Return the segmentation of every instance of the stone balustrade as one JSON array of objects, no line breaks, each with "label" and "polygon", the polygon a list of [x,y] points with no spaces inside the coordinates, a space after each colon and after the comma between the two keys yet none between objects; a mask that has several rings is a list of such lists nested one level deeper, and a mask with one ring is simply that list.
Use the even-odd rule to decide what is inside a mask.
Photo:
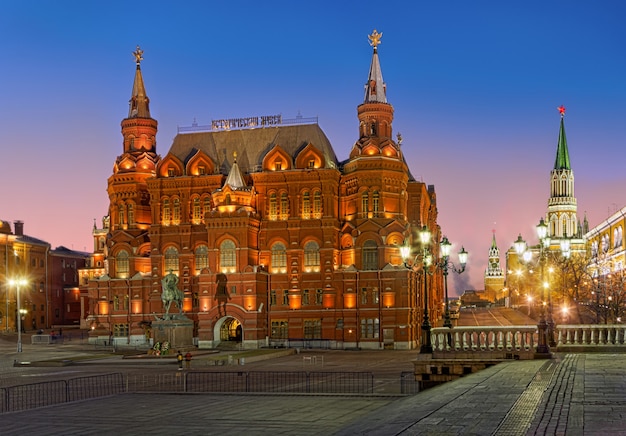
[{"label": "stone balustrade", "polygon": [[515,352],[532,351],[536,347],[537,339],[537,325],[525,325],[521,326],[465,326],[449,328],[445,327],[431,328],[431,339],[434,352]]},{"label": "stone balustrade", "polygon": [[570,346],[595,346],[602,347],[611,346],[626,347],[626,325],[622,324],[594,324],[592,325],[560,325],[556,326],[557,336],[557,346],[559,349]]}]

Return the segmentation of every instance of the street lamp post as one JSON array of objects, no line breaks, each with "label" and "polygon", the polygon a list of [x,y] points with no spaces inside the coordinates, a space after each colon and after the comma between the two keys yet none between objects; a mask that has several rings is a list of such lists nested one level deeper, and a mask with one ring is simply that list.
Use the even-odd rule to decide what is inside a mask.
[{"label": "street lamp post", "polygon": [[17,306],[16,310],[17,318],[17,329],[18,333],[17,352],[22,352],[22,339],[21,332],[22,334],[21,318],[22,314],[21,312],[20,291],[20,287],[26,285],[27,283],[26,279],[20,278],[16,279],[10,279],[8,283],[12,286],[16,286],[16,302]]},{"label": "street lamp post", "polygon": [[[539,343],[537,349],[537,353],[550,353],[549,336],[550,325],[545,316],[545,292],[546,288],[545,273],[546,254],[544,249],[550,245],[550,239],[547,235],[547,226],[542,217],[536,228],[539,241],[540,257],[541,289],[541,295],[542,301],[540,313],[540,320],[538,325],[539,333]],[[550,319],[550,309],[548,306],[548,315]]]},{"label": "street lamp post", "polygon": [[463,246],[458,254],[461,267],[457,269],[452,262],[449,261],[451,244],[445,235],[440,243],[440,247],[442,255],[441,263],[437,264],[443,269],[445,296],[445,306],[444,327],[452,328],[452,324],[449,309],[448,286],[448,273],[450,269],[458,274],[464,273],[468,255]]},{"label": "street lamp post", "polygon": [[401,253],[406,267],[417,272],[417,265],[421,256],[422,270],[423,274],[424,306],[423,319],[421,327],[422,331],[422,343],[420,349],[420,354],[427,354],[433,352],[431,338],[431,326],[429,318],[427,277],[430,273],[430,266],[432,263],[432,256],[429,249],[431,234],[427,227],[423,226],[419,233],[420,240],[422,251],[416,255],[411,264],[408,263],[410,255],[410,247],[406,245],[401,248]]},{"label": "street lamp post", "polygon": [[[550,347],[549,342],[549,324],[546,320],[545,299],[545,290],[547,286],[544,273],[546,258],[545,248],[550,247],[550,239],[547,233],[548,227],[542,217],[536,228],[539,241],[539,260],[541,280],[541,291],[540,314],[540,318],[537,326],[538,330],[538,344],[536,350],[538,354],[550,354]],[[521,256],[524,263],[529,263],[533,254],[528,250],[525,242],[522,238],[520,234],[514,244],[515,249],[518,255]],[[552,320],[550,307],[548,315],[550,321]],[[552,323],[552,335],[553,333],[553,321]]]},{"label": "street lamp post", "polygon": [[[433,257],[429,249],[431,234],[425,225],[419,233],[422,248],[422,252],[416,256],[411,265],[407,264],[410,254],[410,247],[405,246],[401,248],[402,255],[404,259],[406,267],[416,270],[420,255],[421,257],[422,269],[424,281],[424,310],[422,326],[422,344],[420,348],[420,353],[425,354],[433,352],[431,337],[431,326],[429,318],[428,291],[428,287],[427,283],[428,275],[432,274],[431,267],[442,269],[444,278],[445,304],[444,327],[452,328],[452,324],[450,316],[447,278],[450,269],[459,274],[465,271],[468,254],[463,247],[458,255],[461,268],[456,268],[450,260],[450,254],[451,244],[445,235],[440,243],[442,259],[433,265]],[[450,336],[447,341],[450,343]]]}]

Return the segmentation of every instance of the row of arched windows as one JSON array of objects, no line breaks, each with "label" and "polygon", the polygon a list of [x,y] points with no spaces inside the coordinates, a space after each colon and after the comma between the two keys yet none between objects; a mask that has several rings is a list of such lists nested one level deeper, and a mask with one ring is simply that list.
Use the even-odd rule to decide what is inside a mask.
[{"label": "row of arched windows", "polygon": [[133,202],[129,202],[123,203],[118,203],[118,214],[117,221],[120,228],[124,228],[131,227],[135,222],[134,206]]},{"label": "row of arched windows", "polygon": [[[182,216],[180,199],[176,198],[167,198],[162,199],[161,224],[164,225],[180,225]],[[194,224],[199,224],[203,222],[204,216],[212,209],[212,203],[210,195],[203,198],[196,196],[191,199],[191,222]]]},{"label": "row of arched windows", "polygon": [[[233,273],[237,271],[237,248],[233,240],[227,239],[219,245],[219,270],[223,273]],[[288,265],[287,248],[283,242],[275,242],[270,249],[270,263],[269,268],[272,273],[286,273]],[[317,241],[309,241],[304,246],[304,272],[320,272],[320,247]],[[378,248],[375,240],[366,240],[362,249],[362,270],[378,270]],[[164,272],[170,273],[179,274],[179,252],[177,248],[170,246],[164,250]],[[118,251],[115,258],[116,264],[116,277],[121,278],[128,278],[130,271],[130,256],[127,250],[122,249]],[[209,249],[207,245],[198,245],[194,252],[194,266],[196,273],[209,266],[208,257]]]},{"label": "row of arched windows", "polygon": [[375,215],[379,214],[380,204],[379,191],[373,191],[371,194],[371,210],[370,207],[370,192],[366,191],[361,194],[361,211],[363,215],[365,215],[371,212]]},{"label": "row of arched windows", "polygon": [[[301,192],[301,209],[299,214],[302,219],[318,219],[322,217],[322,199],[321,192],[316,190],[312,193],[308,191]],[[279,193],[273,192],[269,194],[268,210],[269,220],[287,220],[290,215],[288,194],[284,192]]]},{"label": "row of arched windows", "polygon": [[[600,254],[606,254],[608,251],[610,246],[610,238],[608,233],[604,234],[600,237],[600,243],[597,241],[593,241],[591,245],[591,249],[592,257],[596,257]],[[612,249],[620,249],[623,244],[623,230],[621,226],[613,229],[613,242]]]}]

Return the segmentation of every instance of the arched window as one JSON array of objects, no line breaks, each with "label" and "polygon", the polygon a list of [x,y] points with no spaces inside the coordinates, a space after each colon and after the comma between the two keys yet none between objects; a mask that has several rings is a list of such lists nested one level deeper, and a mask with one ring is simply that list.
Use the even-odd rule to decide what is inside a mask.
[{"label": "arched window", "polygon": [[124,205],[122,204],[120,204],[118,210],[118,223],[120,227],[123,227],[124,226],[125,210]]},{"label": "arched window", "polygon": [[362,248],[362,258],[363,270],[378,270],[378,250],[376,242],[372,240],[366,240]]},{"label": "arched window", "polygon": [[364,192],[362,195],[362,216],[366,218],[369,210],[369,196],[368,192]]},{"label": "arched window", "polygon": [[195,268],[197,274],[203,269],[208,267],[208,247],[205,245],[199,245],[195,251]]},{"label": "arched window", "polygon": [[134,217],[134,207],[132,203],[129,203],[127,206],[127,216],[128,220],[127,222],[129,227],[131,227],[134,223],[135,218]]},{"label": "arched window", "polygon": [[167,198],[163,200],[163,204],[162,219],[163,220],[162,224],[165,225],[169,225],[171,221],[171,212],[169,198],[168,200]]},{"label": "arched window", "polygon": [[181,215],[180,204],[180,200],[176,197],[173,201],[173,224],[176,225],[180,224]]},{"label": "arched window", "polygon": [[591,246],[591,253],[593,258],[597,257],[598,253],[598,242],[596,241],[594,241]]},{"label": "arched window", "polygon": [[321,192],[317,190],[314,194],[313,208],[314,218],[318,219],[322,217],[322,211]]},{"label": "arched window", "polygon": [[130,266],[129,259],[129,253],[125,250],[120,250],[116,256],[116,278],[129,278],[129,270]]},{"label": "arched window", "polygon": [[237,264],[236,259],[236,246],[232,240],[224,240],[220,245],[220,268],[222,273],[235,273]]},{"label": "arched window", "polygon": [[283,192],[282,194],[281,192],[281,199],[280,208],[281,220],[287,220],[289,216],[288,197],[287,193]]},{"label": "arched window", "polygon": [[202,216],[202,210],[201,206],[200,199],[199,197],[195,197],[193,200],[192,209],[192,219],[194,224],[198,224],[201,222]]},{"label": "arched window", "polygon": [[287,263],[286,248],[283,243],[278,242],[272,245],[271,250],[271,268],[272,272],[277,273],[286,273]]},{"label": "arched window", "polygon": [[204,198],[203,210],[201,219],[204,220],[204,218],[211,210],[211,197],[208,196]]},{"label": "arched window", "polygon": [[609,243],[609,239],[608,235],[603,235],[602,238],[602,253],[606,253],[608,251]]},{"label": "arched window", "polygon": [[174,247],[169,247],[165,250],[164,257],[164,271],[167,275],[170,271],[178,276],[179,264],[179,259],[178,250]]},{"label": "arched window", "polygon": [[310,241],[305,244],[304,249],[304,266],[305,272],[318,271],[320,270],[320,260],[319,247],[318,243],[314,241]]},{"label": "arched window", "polygon": [[311,208],[310,199],[310,195],[308,191],[303,192],[302,209],[302,218],[305,219],[309,219],[310,217]]},{"label": "arched window", "polygon": [[277,198],[276,193],[272,193],[270,194],[269,203],[269,216],[270,220],[277,220]]},{"label": "arched window", "polygon": [[377,191],[376,190],[373,194],[373,208],[374,216],[378,216],[379,208],[379,192]]}]

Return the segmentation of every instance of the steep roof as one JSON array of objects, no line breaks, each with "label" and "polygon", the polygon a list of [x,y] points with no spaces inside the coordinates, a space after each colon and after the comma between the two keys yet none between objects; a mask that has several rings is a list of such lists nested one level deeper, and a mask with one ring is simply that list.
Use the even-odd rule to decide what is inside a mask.
[{"label": "steep roof", "polygon": [[571,168],[569,155],[564,125],[564,121],[565,107],[560,105],[559,109],[561,116],[559,135],[558,140],[556,157],[554,169],[557,170],[561,169],[570,170]]},{"label": "steep roof", "polygon": [[258,171],[267,152],[278,145],[293,158],[309,143],[319,149],[324,156],[327,168],[338,167],[337,158],[330,142],[318,124],[304,124],[298,125],[277,126],[247,129],[180,133],[175,137],[169,152],[185,163],[198,149],[210,156],[225,175],[230,168],[229,159],[233,157],[233,152],[237,152],[237,163],[242,171],[248,173]]}]

